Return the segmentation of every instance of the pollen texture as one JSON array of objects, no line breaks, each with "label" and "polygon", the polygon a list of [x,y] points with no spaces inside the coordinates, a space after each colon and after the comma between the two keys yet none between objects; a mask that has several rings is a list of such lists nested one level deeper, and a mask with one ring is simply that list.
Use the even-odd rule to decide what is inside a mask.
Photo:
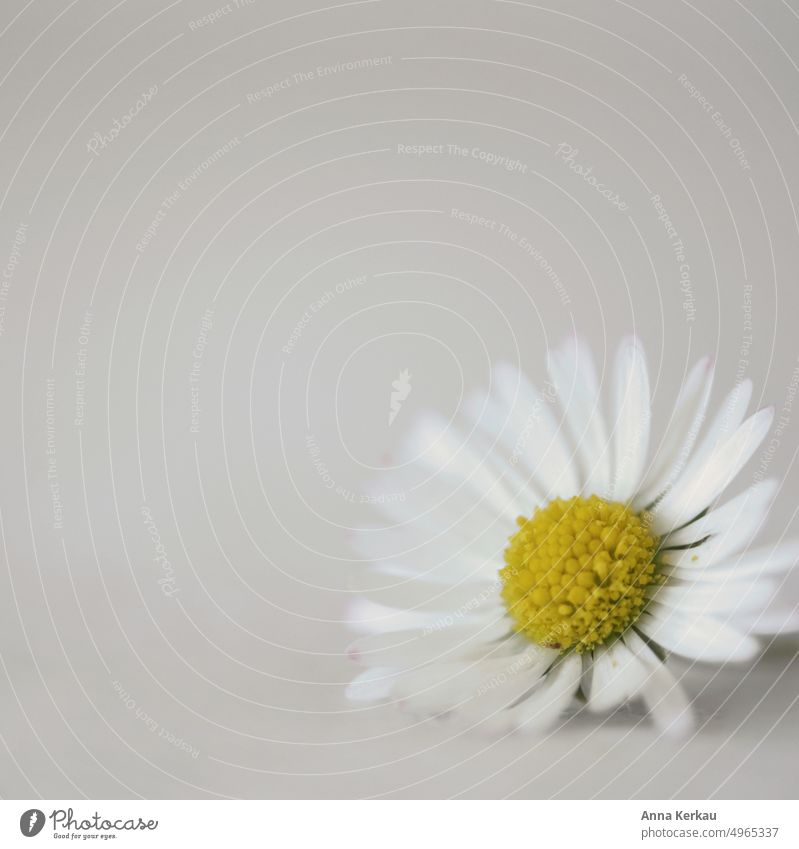
[{"label": "pollen texture", "polygon": [[646,602],[645,587],[658,581],[654,562],[660,539],[651,534],[645,517],[634,512],[626,505],[591,496],[586,498],[557,499],[536,511],[531,518],[518,517],[519,529],[510,539],[504,555],[505,565],[500,571],[503,598],[519,632],[540,645],[563,650],[588,651],[622,633],[637,620]]}]

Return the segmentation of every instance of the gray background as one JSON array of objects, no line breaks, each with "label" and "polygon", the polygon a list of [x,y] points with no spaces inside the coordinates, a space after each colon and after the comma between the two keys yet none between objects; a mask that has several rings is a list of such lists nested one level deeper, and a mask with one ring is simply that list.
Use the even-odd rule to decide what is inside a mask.
[{"label": "gray background", "polygon": [[[2,474],[0,481],[0,793],[9,797],[674,796],[796,796],[797,674],[792,641],[777,642],[753,670],[684,669],[685,685],[696,694],[702,729],[685,744],[657,740],[634,706],[603,722],[578,717],[541,739],[464,735],[444,722],[415,723],[388,708],[352,709],[342,693],[354,670],[343,653],[351,637],[343,623],[354,569],[348,532],[382,520],[359,494],[384,488],[414,412],[430,406],[451,417],[467,392],[486,383],[491,362],[510,358],[541,381],[546,349],[574,329],[588,336],[605,374],[620,335],[638,331],[651,357],[656,432],[688,365],[707,352],[719,362],[714,401],[738,380],[751,376],[758,404],[774,403],[787,420],[742,476],[739,488],[764,469],[784,481],[766,535],[795,534],[797,421],[789,407],[797,360],[799,8],[795,2],[439,2],[404,0],[277,2],[4,0],[0,17],[0,260],[0,347]],[[563,162],[562,144],[627,206],[613,205]],[[403,368],[411,371],[411,395],[388,427],[390,385]],[[684,247],[687,279],[652,200],[658,194]],[[149,509],[170,565],[158,563],[142,507]],[[131,113],[118,134],[92,153],[91,140]],[[511,171],[471,155],[477,149],[519,164]],[[458,219],[453,208],[496,222],[492,229]],[[439,153],[409,156],[403,145],[444,145]],[[796,581],[778,601],[795,605]]]}]

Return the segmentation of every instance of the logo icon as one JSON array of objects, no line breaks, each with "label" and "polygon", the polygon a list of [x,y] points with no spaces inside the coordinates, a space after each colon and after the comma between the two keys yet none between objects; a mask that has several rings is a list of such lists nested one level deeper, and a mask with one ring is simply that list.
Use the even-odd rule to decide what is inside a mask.
[{"label": "logo icon", "polygon": [[407,369],[403,369],[399,374],[399,378],[392,382],[393,391],[390,398],[390,409],[388,421],[390,427],[394,420],[399,412],[403,402],[406,400],[410,393],[412,388],[410,382],[411,375]]},{"label": "logo icon", "polygon": [[23,835],[27,837],[32,837],[38,835],[45,825],[45,815],[41,810],[33,808],[26,811],[20,816],[20,830]]}]

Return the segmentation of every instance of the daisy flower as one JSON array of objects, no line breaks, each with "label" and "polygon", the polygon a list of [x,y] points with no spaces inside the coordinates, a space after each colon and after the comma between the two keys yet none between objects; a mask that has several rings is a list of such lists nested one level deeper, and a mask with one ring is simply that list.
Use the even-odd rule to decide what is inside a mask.
[{"label": "daisy flower", "polygon": [[[360,634],[348,655],[364,668],[346,690],[354,703],[395,702],[416,716],[451,714],[465,723],[502,730],[546,728],[571,704],[606,713],[630,699],[641,699],[659,729],[682,734],[691,728],[690,702],[667,665],[669,655],[714,664],[751,661],[760,650],[757,635],[769,631],[765,609],[799,554],[796,543],[751,548],[777,489],[776,481],[762,479],[720,504],[721,496],[767,435],[774,415],[771,407],[746,416],[752,392],[750,380],[738,382],[712,416],[707,411],[714,369],[709,357],[697,363],[684,380],[659,445],[652,444],[649,376],[644,351],[635,337],[620,343],[610,379],[611,392],[603,393],[586,343],[574,338],[549,354],[547,388],[539,392],[513,365],[494,367],[489,393],[467,399],[454,422],[429,414],[418,415],[405,449],[415,461],[393,471],[373,497],[389,524],[356,532],[355,546],[366,562],[359,571],[351,621]],[[430,474],[425,481],[408,487],[402,475],[421,466]]]}]

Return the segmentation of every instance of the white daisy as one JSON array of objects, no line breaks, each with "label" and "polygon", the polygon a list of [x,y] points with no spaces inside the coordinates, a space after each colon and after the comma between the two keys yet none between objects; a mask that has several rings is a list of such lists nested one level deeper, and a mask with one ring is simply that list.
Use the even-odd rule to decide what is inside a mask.
[{"label": "white daisy", "polygon": [[[758,652],[765,607],[799,555],[796,543],[749,550],[778,487],[774,480],[761,480],[719,506],[717,500],[760,445],[772,424],[773,408],[745,417],[752,390],[750,381],[739,382],[705,424],[714,366],[708,358],[699,362],[686,377],[660,444],[650,452],[650,386],[644,352],[635,338],[622,341],[616,357],[609,408],[603,413],[600,386],[590,352],[578,338],[567,341],[549,356],[550,385],[540,393],[511,365],[494,368],[489,396],[467,399],[456,423],[426,413],[416,420],[407,449],[431,474],[404,497],[375,496],[390,526],[356,533],[356,549],[371,563],[359,575],[352,625],[364,633],[349,647],[352,660],[366,667],[347,688],[348,697],[357,702],[394,701],[417,715],[454,714],[466,723],[504,730],[540,728],[554,721],[570,704],[583,703],[589,711],[606,712],[633,698],[641,698],[660,729],[682,733],[691,727],[689,702],[664,661],[669,653],[700,662],[750,661]],[[404,491],[401,470],[381,482],[382,493]]]}]

